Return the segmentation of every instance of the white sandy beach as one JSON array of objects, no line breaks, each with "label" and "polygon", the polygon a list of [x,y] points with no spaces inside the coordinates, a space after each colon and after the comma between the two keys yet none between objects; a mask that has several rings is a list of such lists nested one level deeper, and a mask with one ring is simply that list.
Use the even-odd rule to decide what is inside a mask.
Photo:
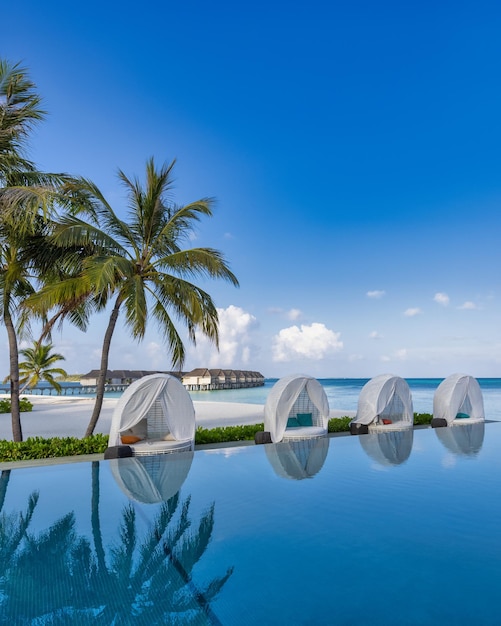
[{"label": "white sandy beach", "polygon": [[[71,436],[81,438],[84,434],[92,413],[94,402],[94,398],[89,398],[62,396],[39,396],[33,395],[28,398],[33,404],[33,411],[21,414],[23,440],[33,436],[48,437],[60,437]],[[224,426],[254,424],[263,422],[264,405],[243,403],[200,401],[194,402],[197,425],[206,428],[212,428]],[[111,419],[114,408],[118,400],[105,398],[99,420],[94,433],[109,434]],[[0,414],[0,439],[12,440],[11,418],[10,414]],[[337,417],[354,414],[354,412],[337,410],[330,410],[330,417]]]}]

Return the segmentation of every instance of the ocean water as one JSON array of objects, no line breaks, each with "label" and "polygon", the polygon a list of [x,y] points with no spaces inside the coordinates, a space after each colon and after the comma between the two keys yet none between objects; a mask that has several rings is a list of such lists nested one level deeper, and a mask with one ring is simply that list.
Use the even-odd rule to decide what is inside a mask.
[{"label": "ocean water", "polygon": [[[331,409],[337,410],[356,411],[358,400],[362,388],[370,379],[356,379],[323,378],[318,381],[324,386],[329,403]],[[194,401],[204,401],[265,404],[269,392],[277,380],[270,378],[265,381],[265,385],[260,387],[244,389],[190,392],[190,395]],[[410,387],[413,400],[414,411],[420,413],[433,413],[433,397],[436,389],[443,378],[411,378],[406,379]],[[501,378],[477,378],[483,394],[486,419],[501,420]],[[120,393],[115,392],[106,394],[106,397],[119,397]],[[75,384],[69,382],[68,387]]]},{"label": "ocean water", "polygon": [[[360,392],[369,379],[348,379],[326,378],[318,380],[325,389],[330,408],[337,410],[356,411]],[[247,389],[200,392],[190,392],[191,397],[195,400],[226,402],[236,402],[264,404],[270,390],[278,379],[267,379],[263,387]],[[443,378],[413,378],[407,380],[412,394],[414,411],[420,413],[433,413],[433,396]],[[501,378],[479,378],[478,381],[482,389],[486,418],[501,421]]]}]

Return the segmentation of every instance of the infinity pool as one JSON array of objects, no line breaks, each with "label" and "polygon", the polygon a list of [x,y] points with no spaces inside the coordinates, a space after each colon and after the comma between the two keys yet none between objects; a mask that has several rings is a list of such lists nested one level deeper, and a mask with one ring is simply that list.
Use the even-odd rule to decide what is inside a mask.
[{"label": "infinity pool", "polygon": [[311,443],[250,446],[154,457],[3,470],[0,481],[0,624],[16,625],[103,624],[250,624],[353,625],[500,624],[499,593],[501,575],[501,424],[492,423],[443,429],[326,439]]}]

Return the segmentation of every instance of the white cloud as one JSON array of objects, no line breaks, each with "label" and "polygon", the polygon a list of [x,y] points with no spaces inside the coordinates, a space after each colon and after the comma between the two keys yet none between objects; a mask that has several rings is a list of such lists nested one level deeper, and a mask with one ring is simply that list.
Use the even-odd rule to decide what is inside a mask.
[{"label": "white cloud", "polygon": [[165,345],[152,341],[146,345],[146,352],[148,359],[148,361],[151,365],[151,369],[160,368],[165,362],[165,357],[166,349]]},{"label": "white cloud", "polygon": [[433,298],[435,302],[444,306],[448,306],[450,300],[449,296],[445,293],[441,292],[439,292],[435,294],[434,298]]},{"label": "white cloud", "polygon": [[340,340],[340,333],[329,330],[323,323],[313,323],[308,326],[304,325],[291,327],[283,329],[273,338],[273,360],[276,362],[282,362],[298,358],[305,358],[313,360],[320,360],[329,355],[339,351],[343,348],[343,344]]},{"label": "white cloud", "polygon": [[402,361],[407,360],[408,356],[408,352],[407,349],[403,348],[404,349],[395,350],[397,351],[393,352],[391,356],[385,355],[381,356],[380,359],[383,362],[388,362],[398,360],[398,361]]},{"label": "white cloud", "polygon": [[475,310],[478,308],[476,304],[474,302],[470,301],[467,301],[458,307],[458,309],[463,310]]},{"label": "white cloud", "polygon": [[413,317],[422,313],[421,309],[417,307],[413,308],[408,308],[404,313],[405,316],[409,317]]},{"label": "white cloud", "polygon": [[197,362],[196,367],[207,366],[212,368],[219,367],[237,367],[244,366],[250,363],[256,349],[252,340],[253,332],[258,326],[257,320],[253,315],[234,305],[230,305],[225,309],[217,309],[219,318],[219,351],[204,337],[198,338],[196,347],[190,349],[191,358]]},{"label": "white cloud", "polygon": [[382,336],[378,331],[375,330],[368,334],[370,339],[378,340],[383,338],[383,334]]},{"label": "white cloud", "polygon": [[234,239],[234,236],[229,232],[225,232],[223,236],[224,239],[230,240]]},{"label": "white cloud", "polygon": [[382,298],[384,296],[386,292],[383,290],[372,290],[374,291],[369,291],[366,293],[367,297],[371,298],[378,299]]},{"label": "white cloud", "polygon": [[269,314],[275,315],[279,315],[284,317],[292,321],[295,321],[302,317],[303,314],[301,310],[296,308],[293,308],[286,312],[283,308],[277,307],[271,307],[267,309]]},{"label": "white cloud", "polygon": [[287,316],[291,321],[295,321],[299,319],[302,315],[302,312],[298,309],[293,308],[289,312],[288,310]]}]

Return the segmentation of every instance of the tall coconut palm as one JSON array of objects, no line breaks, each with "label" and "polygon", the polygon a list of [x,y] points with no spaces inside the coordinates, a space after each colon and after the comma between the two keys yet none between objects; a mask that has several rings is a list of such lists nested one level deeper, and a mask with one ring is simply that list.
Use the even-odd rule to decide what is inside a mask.
[{"label": "tall coconut palm", "polygon": [[7,333],[9,347],[11,411],[13,441],[22,441],[22,432],[19,400],[20,390],[19,383],[18,340],[16,313],[19,309],[19,304],[35,291],[26,273],[23,264],[19,259],[17,247],[6,242],[0,242],[0,310]]},{"label": "tall coconut palm", "polygon": [[19,363],[19,367],[21,379],[20,381],[23,386],[21,393],[27,388],[33,388],[41,381],[48,382],[59,394],[62,388],[58,381],[54,378],[55,374],[66,378],[67,374],[65,370],[59,367],[53,367],[54,364],[61,360],[66,360],[62,354],[52,352],[53,346],[51,343],[44,345],[35,341],[32,347],[20,350],[20,354],[26,359]]},{"label": "tall coconut palm", "polygon": [[175,161],[156,169],[154,159],[149,159],[146,165],[146,181],[144,187],[138,179],[129,179],[120,169],[118,175],[127,192],[129,210],[126,220],[121,219],[95,185],[88,180],[83,183],[84,190],[95,199],[92,213],[87,216],[87,222],[81,217],[67,215],[56,228],[53,242],[63,248],[93,245],[98,252],[82,261],[82,272],[77,277],[51,285],[36,295],[33,301],[48,307],[60,305],[68,298],[78,299],[90,295],[100,299],[101,305],[113,297],[114,301],[104,339],[94,409],[85,436],[93,434],[102,406],[112,337],[120,312],[124,309],[126,325],[135,339],[140,340],[144,337],[149,317],[154,318],[169,350],[173,366],[182,367],[185,357],[185,348],[175,324],[175,319],[186,326],[190,341],[196,344],[196,334],[200,332],[218,345],[218,319],[217,310],[210,295],[190,280],[196,278],[219,278],[238,286],[238,282],[220,252],[211,248],[182,248],[197,222],[204,216],[212,216],[211,199],[203,199],[178,208],[167,201],[172,187],[171,176]]},{"label": "tall coconut palm", "polygon": [[[18,187],[21,182],[37,181],[36,170],[32,162],[25,158],[24,151],[29,134],[35,124],[44,118],[45,112],[41,107],[41,101],[33,83],[28,78],[26,70],[17,64],[12,64],[4,60],[0,60],[0,220],[3,224],[7,218],[15,214],[12,209],[15,204],[13,188]],[[13,440],[22,441],[19,402],[18,345],[14,307],[30,292],[31,287],[23,267],[18,258],[18,248],[11,235],[16,231],[10,228],[0,233],[0,280],[1,312],[8,336],[10,359],[11,405]]]},{"label": "tall coconut palm", "polygon": [[[8,335],[10,364],[9,369],[13,440],[22,441],[19,400],[18,333],[23,321],[22,305],[25,298],[35,289],[37,282],[43,279],[44,267],[53,279],[54,259],[47,255],[47,246],[33,246],[33,240],[38,242],[46,236],[44,225],[50,216],[56,202],[70,203],[72,196],[63,197],[60,192],[62,185],[70,181],[74,189],[73,195],[78,195],[78,186],[72,178],[63,174],[51,174],[40,172],[25,154],[29,137],[35,125],[44,119],[46,113],[41,106],[41,99],[25,68],[0,59],[0,312]],[[81,306],[81,302],[67,300],[60,316],[67,316],[71,307]],[[45,252],[45,258],[41,257],[40,252]],[[51,247],[52,256],[56,249]]]}]

